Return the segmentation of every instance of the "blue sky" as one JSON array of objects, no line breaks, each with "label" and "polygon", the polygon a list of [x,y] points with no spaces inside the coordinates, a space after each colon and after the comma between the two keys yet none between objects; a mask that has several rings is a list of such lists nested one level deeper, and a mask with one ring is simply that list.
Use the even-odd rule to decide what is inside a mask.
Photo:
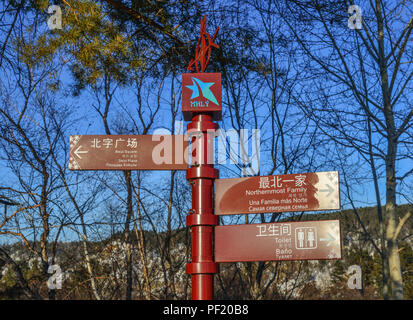
[{"label": "blue sky", "polygon": [[[76,134],[104,134],[104,128],[102,122],[97,113],[92,106],[97,104],[96,98],[88,89],[78,97],[65,96],[61,91],[54,95],[58,105],[68,105],[71,111],[69,120],[78,119],[65,133],[65,140],[69,142],[69,135]],[[352,196],[357,207],[376,205],[376,199],[370,173],[367,169],[366,165],[358,166],[353,166],[348,174],[356,174],[362,177],[358,179],[351,180]],[[260,94],[257,100],[262,101],[259,106],[258,125],[261,129],[261,175],[266,175],[271,166],[271,147],[268,143],[271,138],[271,129],[267,121],[268,117],[265,107],[265,100],[272,94],[264,88],[259,88]],[[129,87],[119,88],[114,97],[109,118],[109,123],[121,119],[124,115],[126,123],[130,123],[127,113],[131,114],[134,120],[139,121],[136,112],[137,101],[133,85]],[[153,126],[149,131],[149,135],[159,128],[171,128],[171,121],[170,106],[172,102],[171,88],[172,78],[167,78],[163,85],[162,94],[159,100],[161,108]],[[317,171],[323,171],[336,170],[340,171],[340,177],[343,177],[339,163],[330,161],[326,154],[319,154],[316,158]],[[106,201],[111,198],[111,192],[107,191],[104,195],[105,199],[99,199],[97,207],[90,211],[87,218],[91,221],[96,221],[104,217]],[[223,90],[223,119],[219,126],[227,131],[233,128],[227,101],[231,101],[227,90]],[[11,173],[6,164],[0,161],[1,169],[0,186],[18,186],[16,177]],[[169,172],[148,172],[146,182],[148,188],[160,186],[169,176]],[[221,177],[238,177],[242,175],[239,167],[228,162],[224,165],[216,165],[220,170]],[[148,96],[143,103],[154,106],[157,102],[156,96],[157,88],[156,83],[149,78],[145,92]],[[178,74],[174,84],[175,106],[179,106],[176,121],[182,121],[183,117],[180,111],[180,74]],[[68,89],[73,82],[68,68],[64,68],[60,78],[63,88]],[[409,159],[398,162],[398,170],[401,174],[413,168],[413,160]],[[378,163],[382,166],[378,169],[382,176],[379,181],[382,205],[385,203],[385,183],[382,164]],[[351,208],[344,194],[344,187],[342,184],[342,209]],[[409,185],[403,186],[402,193],[411,197],[412,178]],[[0,75],[4,80],[12,70],[1,69]],[[300,117],[301,110],[294,106],[290,113]],[[408,200],[402,195],[398,195],[398,204],[405,204]],[[119,174],[107,173],[116,183],[119,181]],[[89,184],[86,180],[81,186],[86,194],[89,189]],[[91,173],[74,173],[68,172],[69,175],[84,177]],[[252,106],[245,99],[245,106],[249,116]],[[344,160],[356,161],[356,154]],[[66,230],[69,239],[73,238],[73,234],[70,230]],[[244,217],[239,216],[230,219],[243,221]],[[180,183],[186,183],[183,173],[180,178]],[[247,125],[244,129],[251,131],[254,127]],[[297,141],[291,138],[290,142],[293,146]],[[17,104],[21,101],[18,96],[15,96]],[[277,167],[275,174],[282,173]],[[102,176],[106,173],[99,173],[94,176]]]}]

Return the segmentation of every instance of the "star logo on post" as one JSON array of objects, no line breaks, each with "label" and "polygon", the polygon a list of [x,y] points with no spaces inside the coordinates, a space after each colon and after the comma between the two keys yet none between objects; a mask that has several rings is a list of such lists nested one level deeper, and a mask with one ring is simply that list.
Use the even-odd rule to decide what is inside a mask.
[{"label": "star logo on post", "polygon": [[190,99],[192,99],[196,98],[200,96],[199,89],[201,89],[202,95],[203,97],[219,106],[219,104],[217,100],[210,89],[211,86],[214,85],[214,82],[203,82],[199,79],[198,79],[194,77],[192,79],[192,85],[187,85],[186,87],[190,89],[192,92]]},{"label": "star logo on post", "polygon": [[182,110],[185,121],[190,121],[195,113],[207,113],[212,115],[213,120],[218,121],[222,119],[222,96],[221,73],[184,73],[182,76]]}]

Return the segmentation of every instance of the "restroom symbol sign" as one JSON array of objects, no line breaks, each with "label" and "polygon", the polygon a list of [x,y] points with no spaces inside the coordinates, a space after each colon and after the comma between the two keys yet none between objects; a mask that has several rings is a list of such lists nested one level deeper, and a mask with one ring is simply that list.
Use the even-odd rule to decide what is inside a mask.
[{"label": "restroom symbol sign", "polygon": [[295,229],[295,245],[296,249],[316,249],[317,247],[317,229],[314,227],[300,227]]}]

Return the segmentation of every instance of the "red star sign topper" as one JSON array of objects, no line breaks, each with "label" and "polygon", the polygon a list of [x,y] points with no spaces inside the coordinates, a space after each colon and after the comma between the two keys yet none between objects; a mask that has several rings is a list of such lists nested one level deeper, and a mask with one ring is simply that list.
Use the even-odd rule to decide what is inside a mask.
[{"label": "red star sign topper", "polygon": [[[220,47],[214,43],[219,30],[218,26],[212,39],[210,35],[206,32],[206,15],[205,15],[201,20],[200,37],[197,44],[196,50],[195,59],[191,60],[187,69],[192,71],[192,67],[195,63],[196,72],[204,72],[209,62],[211,53],[211,47],[218,48]],[[198,63],[199,63],[201,67],[201,71],[199,70]]]}]

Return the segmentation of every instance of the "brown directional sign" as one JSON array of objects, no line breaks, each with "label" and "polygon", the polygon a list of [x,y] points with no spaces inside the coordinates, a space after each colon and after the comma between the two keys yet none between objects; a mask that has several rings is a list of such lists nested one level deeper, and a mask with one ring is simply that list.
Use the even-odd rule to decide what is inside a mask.
[{"label": "brown directional sign", "polygon": [[69,169],[74,170],[186,170],[188,167],[188,140],[184,139],[184,135],[70,135]]},{"label": "brown directional sign", "polygon": [[340,225],[339,220],[327,220],[323,221],[290,222],[218,226],[215,227],[215,262],[267,261],[298,260],[330,260],[341,259],[341,250]]},{"label": "brown directional sign", "polygon": [[219,215],[282,212],[325,210],[340,209],[339,186],[339,179],[337,170],[328,172],[306,173],[269,176],[259,176],[243,178],[221,179],[215,180],[215,214]]}]

